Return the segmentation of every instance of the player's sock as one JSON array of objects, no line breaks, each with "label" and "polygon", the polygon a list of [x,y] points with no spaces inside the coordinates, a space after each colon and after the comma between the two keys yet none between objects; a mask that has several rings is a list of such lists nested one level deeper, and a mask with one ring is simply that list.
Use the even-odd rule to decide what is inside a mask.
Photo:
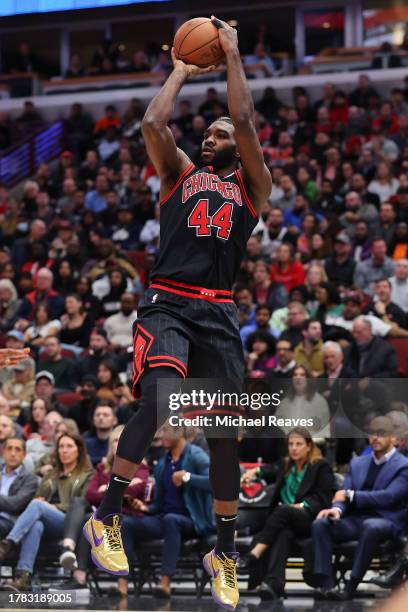
[{"label": "player's sock", "polygon": [[122,502],[124,493],[131,481],[119,475],[112,473],[109,482],[105,495],[96,513],[96,518],[101,519],[109,515],[116,514],[120,514],[122,510]]},{"label": "player's sock", "polygon": [[215,547],[215,551],[217,555],[226,554],[235,552],[235,542],[234,538],[237,515],[230,516],[220,515],[216,514],[217,541]]}]

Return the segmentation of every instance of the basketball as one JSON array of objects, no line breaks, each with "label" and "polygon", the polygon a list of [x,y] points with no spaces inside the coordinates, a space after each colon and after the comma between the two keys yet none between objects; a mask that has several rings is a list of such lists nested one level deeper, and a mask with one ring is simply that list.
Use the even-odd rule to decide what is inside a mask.
[{"label": "basketball", "polygon": [[218,31],[209,18],[201,17],[194,18],[184,23],[177,32],[174,39],[174,44],[175,54],[177,58],[188,64],[192,64],[203,68],[220,63],[224,55],[223,51],[220,45]]}]

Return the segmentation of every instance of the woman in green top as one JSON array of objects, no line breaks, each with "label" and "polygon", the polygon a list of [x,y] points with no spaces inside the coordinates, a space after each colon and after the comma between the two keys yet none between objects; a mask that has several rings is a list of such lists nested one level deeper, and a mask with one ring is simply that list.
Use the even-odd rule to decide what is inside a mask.
[{"label": "woman in green top", "polygon": [[[287,438],[288,444],[288,456],[284,462],[282,470],[278,473],[267,519],[263,528],[254,538],[249,551],[240,561],[238,571],[242,573],[250,573],[250,583],[253,587],[261,583],[259,593],[262,599],[276,599],[284,594],[286,562],[290,551],[290,542],[293,537],[304,538],[309,537],[312,522],[321,509],[328,507],[334,491],[334,476],[330,467],[313,441],[308,429],[299,427],[290,431]],[[250,470],[244,474],[243,479],[247,480],[258,476],[268,481],[275,471],[271,465]]]},{"label": "woman in green top", "polygon": [[31,580],[35,563],[41,540],[45,536],[51,541],[62,540],[65,517],[72,498],[84,496],[90,477],[93,472],[83,438],[74,434],[65,433],[59,437],[56,446],[56,467],[45,476],[40,484],[35,497],[28,505],[24,512],[19,516],[6,539],[0,542],[0,563],[4,560],[11,550],[21,545],[18,558],[15,578],[12,582],[2,585],[2,590],[9,590],[14,592],[31,590]]}]

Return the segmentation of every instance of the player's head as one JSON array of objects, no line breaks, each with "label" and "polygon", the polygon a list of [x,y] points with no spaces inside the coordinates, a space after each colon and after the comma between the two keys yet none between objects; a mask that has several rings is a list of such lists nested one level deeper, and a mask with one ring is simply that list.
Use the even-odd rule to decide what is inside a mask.
[{"label": "player's head", "polygon": [[201,159],[204,165],[213,166],[215,170],[221,170],[237,163],[239,159],[239,155],[234,134],[234,127],[230,117],[220,117],[210,125],[204,133],[201,154]]}]

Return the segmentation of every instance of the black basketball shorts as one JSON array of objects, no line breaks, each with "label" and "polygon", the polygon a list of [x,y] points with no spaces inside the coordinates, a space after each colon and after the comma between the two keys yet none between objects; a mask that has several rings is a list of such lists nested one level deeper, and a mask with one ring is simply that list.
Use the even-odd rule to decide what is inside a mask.
[{"label": "black basketball shorts", "polygon": [[229,291],[213,290],[162,279],[155,279],[145,293],[139,305],[138,316],[133,328],[134,339],[133,348],[133,391],[146,367],[150,368],[163,366],[175,368],[183,378],[218,378],[242,380],[244,375],[244,363],[242,342],[240,337],[236,306]]}]

